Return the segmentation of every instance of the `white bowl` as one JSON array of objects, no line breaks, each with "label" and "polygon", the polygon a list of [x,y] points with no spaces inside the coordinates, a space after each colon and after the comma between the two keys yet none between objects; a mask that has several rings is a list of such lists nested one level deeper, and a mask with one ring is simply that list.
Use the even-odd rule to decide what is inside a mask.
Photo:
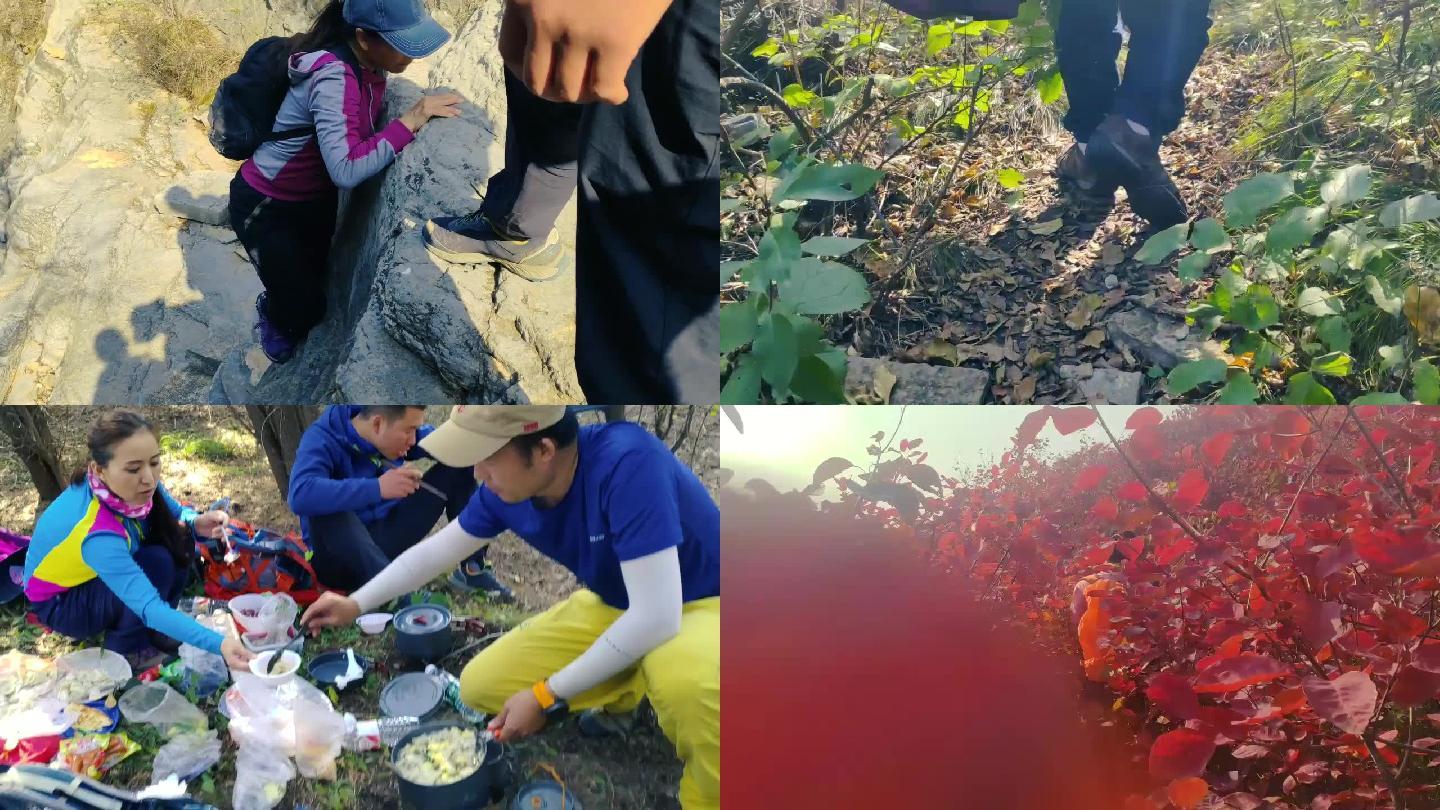
[{"label": "white bowl", "polygon": [[282,669],[288,666],[288,670],[282,673],[267,674],[268,665],[276,652],[269,652],[261,653],[250,661],[250,672],[265,682],[275,684],[283,683],[295,677],[299,672],[301,661],[300,655],[292,650],[285,650],[281,652],[282,657],[279,665]]},{"label": "white bowl", "polygon": [[390,613],[372,613],[359,616],[356,622],[364,633],[370,635],[378,634],[383,632],[394,615]]}]

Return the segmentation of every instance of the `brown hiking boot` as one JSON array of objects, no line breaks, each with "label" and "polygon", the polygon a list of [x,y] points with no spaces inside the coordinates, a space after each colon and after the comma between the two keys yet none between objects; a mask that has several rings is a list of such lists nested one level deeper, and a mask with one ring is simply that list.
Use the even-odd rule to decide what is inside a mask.
[{"label": "brown hiking boot", "polygon": [[1114,202],[1114,191],[1118,187],[1117,183],[1101,175],[1080,149],[1078,143],[1072,145],[1061,157],[1057,163],[1056,173],[1061,183],[1062,190],[1076,202],[1086,206],[1112,206]]},{"label": "brown hiking boot", "polygon": [[1086,157],[1098,173],[1115,178],[1126,190],[1132,209],[1156,229],[1163,229],[1184,221],[1189,215],[1178,189],[1161,162],[1158,152],[1158,139],[1136,132],[1122,116],[1110,113],[1091,136]]}]

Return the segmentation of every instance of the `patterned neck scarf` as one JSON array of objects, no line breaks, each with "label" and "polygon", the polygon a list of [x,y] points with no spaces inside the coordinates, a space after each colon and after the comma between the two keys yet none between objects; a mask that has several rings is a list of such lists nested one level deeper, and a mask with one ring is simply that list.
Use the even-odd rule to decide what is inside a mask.
[{"label": "patterned neck scarf", "polygon": [[141,505],[131,505],[110,491],[93,470],[87,470],[87,481],[94,495],[106,506],[112,510],[126,517],[139,519],[148,516],[153,504],[153,499]]}]

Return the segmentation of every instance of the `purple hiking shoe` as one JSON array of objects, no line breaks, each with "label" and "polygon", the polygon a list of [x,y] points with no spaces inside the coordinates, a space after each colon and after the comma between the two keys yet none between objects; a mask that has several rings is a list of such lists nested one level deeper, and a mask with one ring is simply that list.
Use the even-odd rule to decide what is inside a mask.
[{"label": "purple hiking shoe", "polygon": [[283,364],[293,357],[297,344],[285,336],[270,321],[266,313],[266,293],[262,292],[257,297],[255,305],[258,318],[255,328],[256,339],[260,344],[263,352],[270,361],[277,364]]}]

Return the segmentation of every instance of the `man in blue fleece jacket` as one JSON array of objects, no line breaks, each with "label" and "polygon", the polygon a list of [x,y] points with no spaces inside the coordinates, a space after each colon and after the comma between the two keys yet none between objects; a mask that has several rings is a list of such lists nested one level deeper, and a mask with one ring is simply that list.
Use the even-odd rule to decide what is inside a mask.
[{"label": "man in blue fleece jacket", "polygon": [[[478,487],[470,468],[456,468],[437,463],[425,474],[403,462],[430,457],[417,443],[435,429],[424,422],[423,406],[383,406],[331,405],[303,434],[290,475],[288,503],[300,519],[302,532],[313,553],[312,564],[320,581],[329,587],[350,592],[361,587],[399,555],[427,535],[443,512],[454,521]],[[492,598],[509,601],[513,594],[497,580],[485,560],[484,548],[461,564],[449,579],[457,588],[482,591]]]}]

